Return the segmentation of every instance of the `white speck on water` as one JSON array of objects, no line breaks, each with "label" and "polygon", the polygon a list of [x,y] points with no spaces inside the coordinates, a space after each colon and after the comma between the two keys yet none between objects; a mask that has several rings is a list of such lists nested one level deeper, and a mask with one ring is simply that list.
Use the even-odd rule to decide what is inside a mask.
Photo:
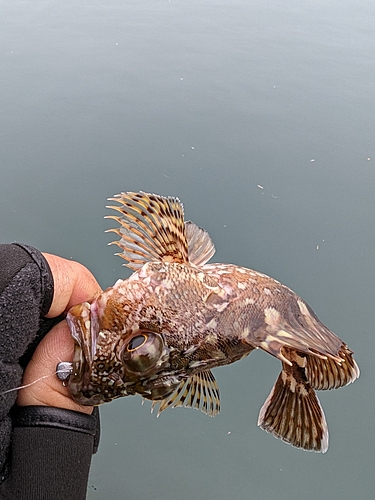
[{"label": "white speck on water", "polygon": [[191,149],[194,150],[196,148],[193,146],[191,146]]},{"label": "white speck on water", "polygon": [[[316,247],[316,249],[317,251],[320,247],[319,243]],[[322,238],[322,242],[325,242],[324,238],[323,240]]]},{"label": "white speck on water", "polygon": [[258,184],[257,186],[258,188],[263,190],[264,188],[264,187]]},{"label": "white speck on water", "polygon": [[315,162],[315,159],[311,159],[310,162]]},{"label": "white speck on water", "polygon": [[230,435],[231,433],[231,431],[227,431],[229,432],[226,434]]},{"label": "white speck on water", "polygon": [[366,159],[369,161],[372,159],[369,157]]}]

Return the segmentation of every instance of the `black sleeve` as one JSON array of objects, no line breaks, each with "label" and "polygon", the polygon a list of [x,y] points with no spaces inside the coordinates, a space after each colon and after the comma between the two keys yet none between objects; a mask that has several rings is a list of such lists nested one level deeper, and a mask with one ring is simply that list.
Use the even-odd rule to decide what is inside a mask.
[{"label": "black sleeve", "polygon": [[91,416],[68,410],[45,407],[15,407],[16,391],[5,392],[21,384],[23,370],[41,339],[61,318],[49,319],[44,318],[51,305],[53,297],[53,278],[47,262],[39,251],[26,245],[0,245],[0,484],[0,499],[51,499],[57,500],[69,498],[84,499],[86,493],[88,473],[92,454],[97,444],[99,433],[99,420],[97,409]]},{"label": "black sleeve", "polygon": [[97,428],[98,409],[96,407],[92,416],[70,410],[40,406],[29,407],[16,407],[12,413],[14,427],[13,432],[11,450],[11,465],[8,477],[0,487],[0,499],[5,500],[84,500],[86,496],[88,476]]}]

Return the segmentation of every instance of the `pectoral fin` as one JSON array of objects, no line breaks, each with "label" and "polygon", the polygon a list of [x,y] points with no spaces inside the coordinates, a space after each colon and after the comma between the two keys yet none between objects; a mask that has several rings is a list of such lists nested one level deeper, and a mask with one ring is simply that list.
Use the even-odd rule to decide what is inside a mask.
[{"label": "pectoral fin", "polygon": [[160,404],[157,417],[163,411],[169,407],[190,407],[198,409],[208,415],[213,417],[220,412],[220,399],[219,390],[215,379],[211,371],[207,370],[193,375],[187,379],[182,381],[175,391],[168,397],[160,401],[153,401],[152,409],[158,404]]}]

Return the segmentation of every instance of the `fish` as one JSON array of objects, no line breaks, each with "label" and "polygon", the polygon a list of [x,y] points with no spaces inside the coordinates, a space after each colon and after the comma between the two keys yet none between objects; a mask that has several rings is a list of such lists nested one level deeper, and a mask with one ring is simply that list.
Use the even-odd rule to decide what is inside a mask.
[{"label": "fish", "polygon": [[129,278],[118,281],[92,301],[76,305],[68,311],[67,320],[75,344],[72,364],[65,381],[74,400],[82,405],[99,405],[127,395],[138,395],[152,402],[152,409],[158,407],[158,417],[166,408],[189,407],[198,409],[210,416],[218,415],[221,405],[218,385],[211,370],[240,360],[259,348],[281,361],[282,369],[259,414],[258,426],[290,445],[305,450],[326,453],[329,439],[326,418],[315,391],[335,389],[352,383],[359,377],[360,371],[349,347],[321,322],[308,304],[292,290],[278,281],[257,271],[232,264],[208,263],[215,253],[214,245],[207,231],[190,221],[185,221],[183,205],[177,197],[156,195],[140,191],[119,193],[109,200],[118,204],[106,207],[116,211],[116,215],[107,215],[120,226],[107,230],[116,234],[119,239],[110,243],[120,247],[119,255],[133,272]]}]

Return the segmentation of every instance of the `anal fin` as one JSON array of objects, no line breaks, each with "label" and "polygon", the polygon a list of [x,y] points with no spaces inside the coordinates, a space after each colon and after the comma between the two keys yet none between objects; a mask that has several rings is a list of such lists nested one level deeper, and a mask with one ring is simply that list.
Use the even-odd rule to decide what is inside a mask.
[{"label": "anal fin", "polygon": [[216,415],[220,412],[220,399],[219,390],[215,378],[210,370],[206,370],[195,374],[187,379],[183,380],[172,394],[166,398],[160,401],[153,401],[153,407],[159,403],[158,417],[166,408],[185,407],[190,407],[195,408],[212,417]]},{"label": "anal fin", "polygon": [[260,411],[258,421],[258,425],[264,430],[271,433],[276,437],[293,446],[309,451],[325,453],[328,448],[328,429],[324,413],[315,392],[308,383],[303,369],[294,361],[291,367],[283,362],[283,368],[271,392]]}]

